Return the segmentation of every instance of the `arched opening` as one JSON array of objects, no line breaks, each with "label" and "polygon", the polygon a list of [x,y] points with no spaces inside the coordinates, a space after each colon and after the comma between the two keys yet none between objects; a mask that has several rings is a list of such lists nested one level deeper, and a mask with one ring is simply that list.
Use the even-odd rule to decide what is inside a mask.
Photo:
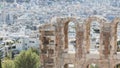
[{"label": "arched opening", "polygon": [[74,68],[74,64],[66,64],[65,63],[64,68]]},{"label": "arched opening", "polygon": [[99,51],[100,40],[100,25],[97,21],[93,21],[92,23],[91,21],[90,30],[90,53],[100,54],[99,53],[98,49]]},{"label": "arched opening", "polygon": [[86,67],[89,68],[99,68],[99,66],[97,64],[93,63],[90,64]]},{"label": "arched opening", "polygon": [[117,28],[117,52],[120,52],[120,23],[118,23]]},{"label": "arched opening", "polygon": [[118,64],[113,68],[120,68],[120,64]]},{"label": "arched opening", "polygon": [[68,53],[75,53],[76,40],[76,34],[75,23],[73,22],[69,22],[68,25]]}]

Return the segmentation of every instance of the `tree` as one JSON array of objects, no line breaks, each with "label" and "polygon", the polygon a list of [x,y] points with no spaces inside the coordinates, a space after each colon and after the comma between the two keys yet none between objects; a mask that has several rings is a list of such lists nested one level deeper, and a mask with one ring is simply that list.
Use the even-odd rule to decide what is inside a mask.
[{"label": "tree", "polygon": [[2,68],[2,59],[1,61],[3,54],[3,53],[4,52],[0,51],[0,68]]},{"label": "tree", "polygon": [[40,55],[40,53],[38,49],[33,47],[29,48],[33,51],[31,52],[34,52],[38,55]]},{"label": "tree", "polygon": [[2,68],[15,68],[14,61],[13,60],[5,59],[3,63],[2,64]]},{"label": "tree", "polygon": [[26,51],[23,51],[16,57],[14,61],[15,65],[15,68],[39,68],[40,62],[39,64],[40,59],[39,61],[39,56],[34,52],[30,49]]},{"label": "tree", "polygon": [[2,68],[1,58],[0,61],[0,68]]}]

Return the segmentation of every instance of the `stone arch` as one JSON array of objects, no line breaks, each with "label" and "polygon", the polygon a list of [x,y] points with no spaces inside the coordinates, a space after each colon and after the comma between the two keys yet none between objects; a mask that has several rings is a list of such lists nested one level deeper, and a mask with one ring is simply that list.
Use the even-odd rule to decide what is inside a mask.
[{"label": "stone arch", "polygon": [[90,41],[90,51],[89,49],[90,53],[94,53],[99,54],[99,50],[98,52],[100,41],[100,23],[99,23],[96,21],[92,21],[90,25],[91,26],[90,29],[90,37],[89,35]]},{"label": "stone arch", "polygon": [[[93,21],[98,21],[96,22],[100,23],[100,40],[101,40],[101,32],[103,25],[107,20],[106,19],[94,16],[93,17],[89,17],[89,18],[85,20],[85,25],[86,31],[85,29],[86,33],[85,36],[86,34],[85,38],[86,36],[85,40],[87,40],[86,43],[86,49],[87,51],[85,52],[89,53],[90,43],[90,36],[89,38],[90,32],[90,25],[92,22]],[[101,43],[100,44],[101,46]],[[100,41],[100,42],[101,42],[101,41]]]},{"label": "stone arch", "polygon": [[114,45],[113,48],[115,54],[117,51],[117,27],[119,26],[117,26],[120,21],[120,18],[115,18],[112,22],[111,27],[112,25],[112,35],[113,35],[112,39],[111,43],[112,41],[112,45]]},{"label": "stone arch", "polygon": [[71,22],[75,23],[75,29],[77,33],[77,25],[78,23],[76,19],[74,18],[68,18],[68,20],[67,18],[65,22],[64,20],[64,28],[63,26],[64,30],[63,28],[64,34],[64,49],[67,49],[68,47],[68,24]]},{"label": "stone arch", "polygon": [[76,29],[75,23],[71,22],[69,22],[68,27],[68,53],[75,53],[76,45],[76,30],[75,27]]}]

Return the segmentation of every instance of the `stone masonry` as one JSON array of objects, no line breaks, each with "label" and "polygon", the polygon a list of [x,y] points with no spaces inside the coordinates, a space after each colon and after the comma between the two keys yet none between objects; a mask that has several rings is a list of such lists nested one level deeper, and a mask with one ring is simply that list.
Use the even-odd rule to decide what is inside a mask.
[{"label": "stone masonry", "polygon": [[[88,18],[87,19],[83,19],[78,17],[65,17],[53,18],[50,23],[45,24],[40,26],[40,46],[41,52],[40,56],[41,60],[41,68],[68,68],[68,64],[74,64],[74,68],[89,68],[89,65],[93,63],[97,64],[99,68],[116,68],[116,65],[119,64],[120,64],[120,54],[118,53],[117,52],[117,25],[120,21],[120,18],[116,18],[111,22],[107,21],[105,18],[94,16]],[[90,46],[90,36],[89,38],[90,32],[90,25],[92,21],[96,21],[100,23],[100,41],[99,54],[92,54],[89,52]],[[75,23],[76,35],[76,50],[75,54],[71,54],[67,53],[68,45],[68,25],[71,21]]]}]

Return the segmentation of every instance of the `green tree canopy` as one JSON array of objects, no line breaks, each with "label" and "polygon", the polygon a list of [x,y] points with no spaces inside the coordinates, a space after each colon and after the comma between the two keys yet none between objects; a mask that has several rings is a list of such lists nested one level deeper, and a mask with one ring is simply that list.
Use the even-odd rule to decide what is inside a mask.
[{"label": "green tree canopy", "polygon": [[5,59],[2,63],[2,68],[15,68],[14,61],[13,60]]},{"label": "green tree canopy", "polygon": [[15,59],[15,63],[14,61],[15,65],[15,68],[38,68],[40,64],[40,62],[38,61],[40,61],[39,57],[36,53],[31,50],[33,49],[30,49],[26,51],[22,51]]}]

